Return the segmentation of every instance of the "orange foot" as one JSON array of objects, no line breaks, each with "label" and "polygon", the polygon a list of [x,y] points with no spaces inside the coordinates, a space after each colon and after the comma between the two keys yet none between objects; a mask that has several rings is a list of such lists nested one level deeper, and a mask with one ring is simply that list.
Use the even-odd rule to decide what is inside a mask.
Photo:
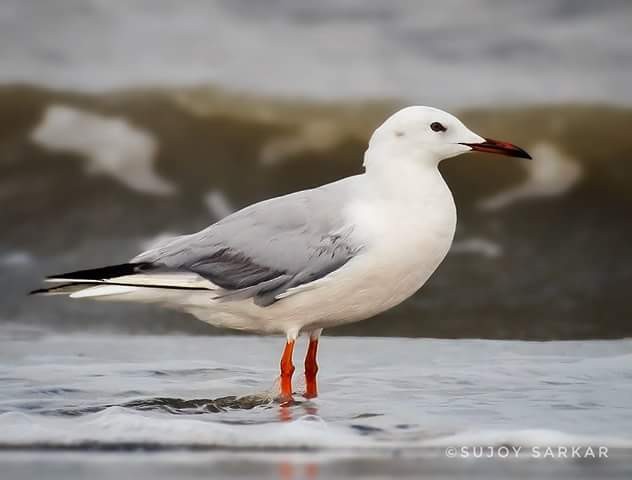
[{"label": "orange foot", "polygon": [[317,359],[318,336],[311,336],[305,360],[305,368],[306,390],[304,394],[305,398],[309,399],[317,397],[318,394],[317,389],[317,382],[316,378],[318,370]]},{"label": "orange foot", "polygon": [[288,340],[285,346],[281,360],[280,365],[281,374],[280,379],[280,399],[282,403],[291,402],[292,400],[292,376],[295,369],[292,358],[295,341],[293,340]]}]

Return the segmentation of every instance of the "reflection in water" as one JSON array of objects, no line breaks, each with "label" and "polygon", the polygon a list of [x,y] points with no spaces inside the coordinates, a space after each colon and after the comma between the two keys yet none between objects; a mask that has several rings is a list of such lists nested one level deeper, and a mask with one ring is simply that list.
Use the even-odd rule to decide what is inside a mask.
[{"label": "reflection in water", "polygon": [[321,419],[318,416],[319,412],[317,404],[310,401],[301,402],[301,401],[292,400],[284,402],[279,405],[278,416],[280,421],[289,421],[293,420],[295,416],[294,414],[296,408],[300,407],[301,410],[300,414],[317,417],[314,419]]},{"label": "reflection in water", "polygon": [[318,477],[319,469],[318,464],[311,462],[299,465],[288,461],[281,461],[278,466],[279,480],[291,480],[302,479],[302,478],[310,480]]},{"label": "reflection in water", "polygon": [[286,403],[288,402],[281,404],[279,407],[279,419],[281,422],[285,422],[293,420],[292,419],[292,413],[291,406]]},{"label": "reflection in water", "polygon": [[[278,466],[279,480],[314,479],[318,477],[319,469],[318,464],[311,462],[303,464],[298,464],[288,461],[281,461]],[[280,403],[278,411],[278,417],[281,422],[287,422],[295,419],[296,410],[301,409],[300,414],[317,417],[314,419],[320,419],[318,407],[314,402],[308,401],[304,402],[293,400]]]}]

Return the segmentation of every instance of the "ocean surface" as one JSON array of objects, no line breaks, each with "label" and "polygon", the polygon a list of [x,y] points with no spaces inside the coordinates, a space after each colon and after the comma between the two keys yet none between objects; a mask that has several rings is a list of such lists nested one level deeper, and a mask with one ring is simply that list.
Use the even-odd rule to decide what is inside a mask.
[{"label": "ocean surface", "polygon": [[324,0],[317,2],[286,0],[191,0],[182,5],[164,0],[2,0],[0,10],[0,323],[30,324],[60,331],[139,333],[218,333],[190,317],[148,308],[26,297],[47,275],[125,262],[157,241],[199,230],[250,204],[359,173],[369,137],[381,122],[404,104],[426,104],[448,109],[481,135],[515,143],[534,156],[531,162],[480,154],[464,155],[441,163],[441,170],[454,195],[459,219],[453,249],[425,287],[409,301],[368,321],[339,328],[332,335],[559,340],[611,339],[632,336],[632,305],[629,300],[632,193],[632,37],[630,0],[589,1],[407,0]]},{"label": "ocean surface", "polygon": [[[3,0],[0,4],[0,424],[0,478],[5,479],[208,478],[506,478],[632,478],[632,339],[632,308],[629,298],[632,190],[632,34],[632,1],[594,1],[400,0],[293,1],[191,0],[182,5],[164,0]],[[521,145],[535,157],[531,163],[472,154],[443,163],[441,169],[454,194],[460,221],[452,251],[428,284],[408,302],[374,318],[327,332],[320,346],[320,397],[310,402],[300,396],[302,348],[298,348],[295,404],[282,406],[275,401],[277,367],[284,339],[226,335],[190,317],[149,307],[27,297],[45,275],[123,262],[163,238],[196,231],[248,204],[359,173],[370,133],[394,110],[409,103],[434,105],[452,111],[476,132]]]},{"label": "ocean surface", "polygon": [[399,98],[417,103],[448,107],[555,102],[606,102],[619,105],[632,103],[632,37],[629,33],[632,4],[626,0],[559,0],[537,1],[455,0],[437,1],[324,0],[317,2],[286,0],[262,0],[255,2],[240,0],[189,0],[184,4],[152,0],[58,0],[49,3],[36,0],[2,0],[0,10],[0,83],[18,82],[92,92],[124,87],[214,85],[258,94],[331,99]]},{"label": "ocean surface", "polygon": [[[122,333],[213,333],[212,328],[188,316],[150,308],[26,296],[48,275],[124,262],[162,239],[199,230],[242,207],[275,196],[328,183],[362,171],[362,159],[370,134],[397,106],[366,102],[330,104],[236,96],[219,89],[140,90],[84,94],[26,87],[0,87],[0,324],[7,321],[73,331],[117,330]],[[632,305],[627,297],[632,275],[629,259],[632,229],[630,220],[632,172],[632,109],[589,106],[549,106],[455,111],[473,131],[520,145],[534,156],[532,162],[474,153],[445,161],[440,168],[455,197],[459,220],[454,244],[446,260],[420,292],[404,304],[365,322],[344,326],[330,333],[339,335],[546,340],[632,337]],[[595,124],[600,126],[600,144],[594,142]]]},{"label": "ocean surface", "polygon": [[[211,475],[240,478],[435,477],[501,477],[508,472],[564,478],[629,477],[632,473],[632,340],[557,342],[541,342],[339,337],[323,337],[320,351],[319,398],[308,402],[300,394],[303,347],[296,350],[295,404],[283,407],[273,400],[278,359],[283,343],[282,338],[241,336],[194,337],[190,336],[58,335],[35,329],[4,326],[0,332],[0,467],[7,478],[130,478],[206,478]],[[560,458],[559,448],[574,446],[581,458]],[[489,449],[491,458],[476,458],[477,447]],[[607,452],[604,458],[592,458],[587,450]],[[506,459],[503,448],[521,450]],[[553,448],[554,457],[544,457],[547,447]]]}]

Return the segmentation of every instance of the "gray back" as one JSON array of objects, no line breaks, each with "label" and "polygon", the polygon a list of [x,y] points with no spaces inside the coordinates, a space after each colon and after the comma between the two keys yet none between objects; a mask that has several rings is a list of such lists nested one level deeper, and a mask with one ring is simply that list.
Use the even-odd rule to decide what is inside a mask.
[{"label": "gray back", "polygon": [[134,257],[133,262],[149,263],[152,267],[173,270],[192,271],[211,281],[225,290],[226,299],[253,297],[256,303],[263,306],[273,303],[278,295],[290,288],[317,280],[339,268],[352,258],[363,246],[353,244],[350,235],[353,229],[353,225],[346,225],[341,212],[341,207],[348,197],[354,176],[316,189],[307,190],[268,200],[247,207],[194,234],[178,237],[158,247]]}]

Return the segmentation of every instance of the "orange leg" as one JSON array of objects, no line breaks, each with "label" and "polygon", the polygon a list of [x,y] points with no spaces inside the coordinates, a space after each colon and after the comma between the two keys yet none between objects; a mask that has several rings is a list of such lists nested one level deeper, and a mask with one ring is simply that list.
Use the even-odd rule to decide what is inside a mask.
[{"label": "orange leg", "polygon": [[310,337],[309,344],[305,359],[305,368],[306,390],[304,396],[309,399],[317,397],[317,383],[316,376],[318,371],[317,358],[318,336]]},{"label": "orange leg", "polygon": [[287,401],[292,399],[292,376],[295,369],[292,358],[295,340],[287,340],[283,353],[280,364],[281,375],[280,380],[280,396],[283,401]]}]

